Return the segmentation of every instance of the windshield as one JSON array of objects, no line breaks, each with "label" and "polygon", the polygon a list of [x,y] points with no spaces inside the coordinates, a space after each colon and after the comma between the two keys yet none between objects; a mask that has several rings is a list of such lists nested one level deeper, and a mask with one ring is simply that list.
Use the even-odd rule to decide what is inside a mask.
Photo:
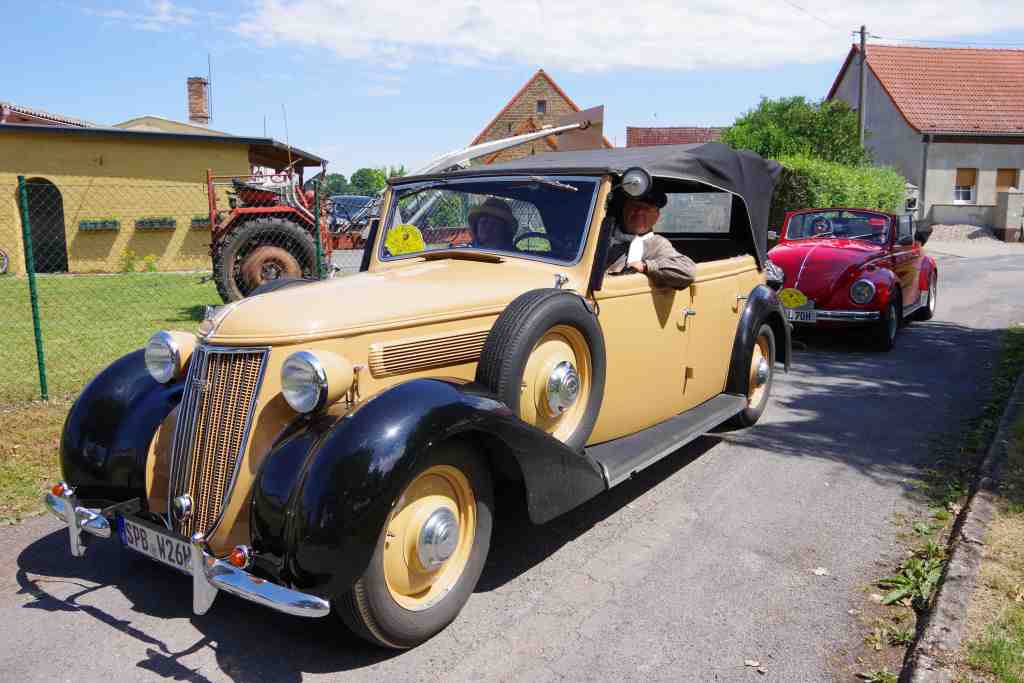
[{"label": "windshield", "polygon": [[379,258],[386,260],[415,256],[434,251],[450,249],[473,249],[572,264],[579,259],[591,217],[598,182],[596,178],[561,177],[506,177],[420,183],[394,189],[396,198],[386,222]]},{"label": "windshield", "polygon": [[804,213],[793,215],[786,229],[786,239],[791,240],[834,237],[846,239],[861,239],[879,244],[886,243],[890,221],[886,216],[871,212],[848,210],[830,210],[826,211]]}]

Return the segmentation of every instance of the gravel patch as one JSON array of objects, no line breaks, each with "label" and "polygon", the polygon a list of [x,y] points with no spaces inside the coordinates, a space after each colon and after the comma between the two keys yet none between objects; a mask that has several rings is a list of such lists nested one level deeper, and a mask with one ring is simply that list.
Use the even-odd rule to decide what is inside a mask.
[{"label": "gravel patch", "polygon": [[1001,242],[988,227],[963,224],[944,225],[939,224],[933,226],[930,241],[943,242],[962,242],[985,241]]}]

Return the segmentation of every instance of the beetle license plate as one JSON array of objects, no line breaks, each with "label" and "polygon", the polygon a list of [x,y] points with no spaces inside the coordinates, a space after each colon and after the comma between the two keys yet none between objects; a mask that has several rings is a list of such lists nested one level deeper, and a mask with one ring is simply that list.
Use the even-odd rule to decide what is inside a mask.
[{"label": "beetle license plate", "polygon": [[186,573],[191,573],[191,549],[188,542],[173,536],[167,532],[152,525],[124,517],[120,517],[118,527],[120,537],[124,545],[133,550]]},{"label": "beetle license plate", "polygon": [[785,310],[788,321],[804,323],[816,323],[817,318],[815,309],[797,309],[787,308]]}]

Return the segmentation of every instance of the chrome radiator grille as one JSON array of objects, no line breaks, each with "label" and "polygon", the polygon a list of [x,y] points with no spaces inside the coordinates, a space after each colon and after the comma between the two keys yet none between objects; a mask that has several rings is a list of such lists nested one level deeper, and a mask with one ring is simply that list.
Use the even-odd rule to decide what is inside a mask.
[{"label": "chrome radiator grille", "polygon": [[[174,530],[189,538],[197,530],[209,536],[218,524],[248,440],[254,408],[265,369],[268,351],[264,349],[236,349],[213,347],[197,347],[192,355],[172,448],[169,512]],[[190,495],[192,502],[192,514],[183,520],[176,519],[170,502],[182,494]]]}]

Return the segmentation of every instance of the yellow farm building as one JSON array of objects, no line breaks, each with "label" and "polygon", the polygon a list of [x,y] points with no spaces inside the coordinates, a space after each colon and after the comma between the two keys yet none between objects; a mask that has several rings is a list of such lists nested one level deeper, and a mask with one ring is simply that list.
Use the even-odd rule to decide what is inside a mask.
[{"label": "yellow farm building", "polygon": [[[285,168],[291,161],[301,166],[320,166],[324,160],[269,138],[238,137],[152,116],[111,127],[35,121],[0,123],[0,249],[9,255],[9,273],[26,273],[22,209],[27,209],[36,272],[114,272],[144,268],[164,271],[209,270],[210,227],[206,182],[207,168],[219,175],[247,175],[255,167]],[[17,176],[24,176],[26,201],[22,203]],[[228,206],[218,198],[218,206]]]}]

